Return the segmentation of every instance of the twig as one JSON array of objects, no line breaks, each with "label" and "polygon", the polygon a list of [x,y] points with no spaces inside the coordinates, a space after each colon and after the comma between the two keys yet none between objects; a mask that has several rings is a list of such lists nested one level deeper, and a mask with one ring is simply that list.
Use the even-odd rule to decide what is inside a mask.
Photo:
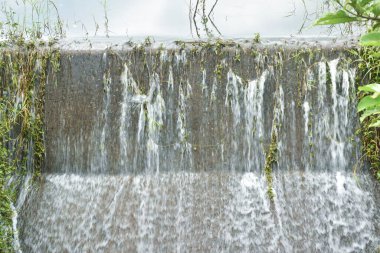
[{"label": "twig", "polygon": [[208,19],[209,19],[212,25],[218,33],[220,36],[221,34],[221,33],[217,27],[214,23],[212,18],[211,17],[212,12],[213,14],[214,9],[217,4],[219,0],[216,0],[210,11],[208,15]]},{"label": "twig", "polygon": [[193,34],[192,21],[192,0],[190,0],[189,5],[189,18],[190,32],[193,38]]},{"label": "twig", "polygon": [[196,19],[196,15],[198,10],[199,2],[201,0],[197,0],[194,12],[193,19],[194,24],[196,31],[196,35],[197,33],[198,38],[200,38],[199,29],[197,25]]}]

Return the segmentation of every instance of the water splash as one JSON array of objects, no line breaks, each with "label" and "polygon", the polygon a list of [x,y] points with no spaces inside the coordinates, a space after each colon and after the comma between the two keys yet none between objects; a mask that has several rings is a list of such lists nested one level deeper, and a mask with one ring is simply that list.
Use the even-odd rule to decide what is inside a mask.
[{"label": "water splash", "polygon": [[239,99],[240,101],[240,88],[242,85],[242,81],[240,77],[234,74],[232,70],[230,69],[227,75],[226,94],[225,104],[226,106],[230,106],[233,113],[234,119],[234,125],[235,127],[239,124],[241,119],[240,104]]},{"label": "water splash", "polygon": [[[23,220],[24,224],[34,228],[34,232],[23,237],[25,246],[27,252],[58,251],[80,252],[87,251],[97,252],[118,251],[122,249],[135,252],[172,252],[178,249],[187,252],[193,249],[199,252],[282,252],[308,251],[317,252],[364,252],[377,243],[375,225],[368,222],[376,216],[377,211],[369,175],[360,177],[361,185],[367,189],[359,188],[351,174],[339,170],[333,178],[329,173],[311,172],[305,174],[295,171],[275,174],[276,206],[279,221],[274,218],[267,195],[265,180],[260,173],[233,173],[229,172],[191,173],[182,172],[138,175],[134,176],[103,176],[49,175],[38,200],[40,204],[31,207],[26,215],[37,215]],[[60,210],[60,216],[51,216],[56,210]],[[61,221],[69,219],[75,227]],[[51,197],[59,195],[66,198]]]},{"label": "water splash", "polygon": [[262,147],[262,143],[264,136],[263,110],[264,98],[264,86],[266,79],[268,75],[268,71],[264,71],[258,80],[253,80],[248,82],[248,86],[244,92],[245,118],[246,119],[245,128],[246,146],[247,154],[246,155],[248,163],[247,171],[253,171],[263,167],[264,160],[264,156]]},{"label": "water splash", "polygon": [[[148,131],[147,150],[147,165],[149,169],[153,169],[155,172],[159,172],[160,166],[160,149],[159,145],[160,141],[160,132],[163,127],[164,120],[165,114],[165,102],[162,96],[160,88],[160,84],[158,75],[154,74],[150,82],[150,93],[152,97],[153,101],[147,104]],[[155,98],[153,98],[153,93],[156,92]]]},{"label": "water splash", "polygon": [[[347,160],[345,156],[345,147],[350,144],[345,140],[347,135],[348,121],[348,114],[349,92],[349,81],[348,72],[344,70],[341,74],[337,71],[337,67],[340,59],[336,59],[328,63],[330,71],[331,77],[331,86],[332,108],[332,124],[329,130],[331,137],[331,142],[330,149],[332,160],[332,166],[335,168],[345,168],[347,164]],[[338,87],[338,83],[337,78],[342,78],[342,81],[339,83],[341,87]],[[341,92],[339,95],[338,88],[340,88]]]},{"label": "water splash", "polygon": [[13,239],[13,248],[16,253],[22,253],[19,238],[19,234],[17,226],[18,220],[18,212],[13,203],[10,203],[10,205],[12,213],[12,221]]},{"label": "water splash", "polygon": [[179,89],[179,105],[177,115],[178,115],[177,120],[177,125],[178,139],[179,141],[176,148],[180,148],[180,165],[188,164],[188,167],[191,168],[192,162],[192,145],[189,141],[189,132],[187,124],[187,114],[186,110],[187,104],[187,100],[191,95],[191,89],[187,89],[186,94],[181,85],[180,84]]},{"label": "water splash", "polygon": [[130,110],[129,103],[131,99],[131,91],[138,96],[141,93],[137,86],[137,85],[131,74],[127,65],[124,65],[124,70],[121,76],[121,81],[123,85],[122,92],[121,112],[120,117],[119,137],[120,145],[120,166],[125,167],[128,163],[128,141],[127,143],[129,132],[128,132],[130,120]]}]

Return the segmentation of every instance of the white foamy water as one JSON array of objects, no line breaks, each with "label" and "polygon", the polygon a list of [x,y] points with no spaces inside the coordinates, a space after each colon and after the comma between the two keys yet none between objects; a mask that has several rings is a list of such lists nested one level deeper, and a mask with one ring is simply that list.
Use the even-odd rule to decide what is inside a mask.
[{"label": "white foamy water", "polygon": [[24,238],[25,252],[234,252],[364,252],[378,243],[376,228],[377,208],[371,182],[367,176],[362,176],[356,181],[352,174],[339,171],[332,173],[320,173],[284,172],[275,175],[274,184],[276,195],[273,206],[267,197],[265,180],[261,174],[216,172],[202,173],[162,173],[155,175],[121,176],[104,176],[48,175],[41,190],[29,204],[23,226],[34,229],[21,232],[29,234]]}]

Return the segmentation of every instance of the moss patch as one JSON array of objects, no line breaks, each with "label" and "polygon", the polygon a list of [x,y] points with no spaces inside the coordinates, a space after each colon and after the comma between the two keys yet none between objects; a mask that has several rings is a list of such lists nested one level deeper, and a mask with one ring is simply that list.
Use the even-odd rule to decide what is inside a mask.
[{"label": "moss patch", "polygon": [[268,151],[266,155],[265,164],[264,170],[267,183],[267,193],[270,200],[273,201],[275,196],[273,188],[273,177],[272,173],[273,173],[272,169],[273,165],[277,162],[277,136],[275,132],[275,130],[272,134],[271,143],[269,147]]}]

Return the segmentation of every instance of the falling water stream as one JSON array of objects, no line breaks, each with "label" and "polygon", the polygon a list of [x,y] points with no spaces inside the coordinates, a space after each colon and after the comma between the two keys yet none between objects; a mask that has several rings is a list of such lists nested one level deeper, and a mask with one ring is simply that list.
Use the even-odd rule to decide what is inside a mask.
[{"label": "falling water stream", "polygon": [[[137,50],[114,56],[110,53],[95,59],[105,75],[103,80],[80,78],[89,74],[88,70],[78,73],[66,66],[77,57],[94,62],[93,56],[75,56],[62,61],[64,75],[71,71],[71,79],[63,83],[61,87],[51,87],[46,94],[51,97],[63,92],[62,104],[52,104],[57,98],[47,100],[57,111],[48,126],[52,124],[47,156],[48,161],[43,183],[31,192],[20,213],[19,227],[21,248],[26,252],[375,252],[380,243],[379,186],[360,164],[360,143],[354,134],[357,124],[355,86],[355,67],[344,53],[328,49],[311,56],[303,52],[301,58],[293,59],[296,53],[278,51],[254,54],[243,51],[237,60],[235,49],[218,59],[214,53],[193,52],[189,50],[163,50],[147,53],[145,60],[137,60],[142,54]],[[271,144],[277,146],[276,161],[272,166],[274,199],[270,199],[267,193],[270,186],[264,168]],[[88,95],[70,97],[70,91],[91,89]]]}]

